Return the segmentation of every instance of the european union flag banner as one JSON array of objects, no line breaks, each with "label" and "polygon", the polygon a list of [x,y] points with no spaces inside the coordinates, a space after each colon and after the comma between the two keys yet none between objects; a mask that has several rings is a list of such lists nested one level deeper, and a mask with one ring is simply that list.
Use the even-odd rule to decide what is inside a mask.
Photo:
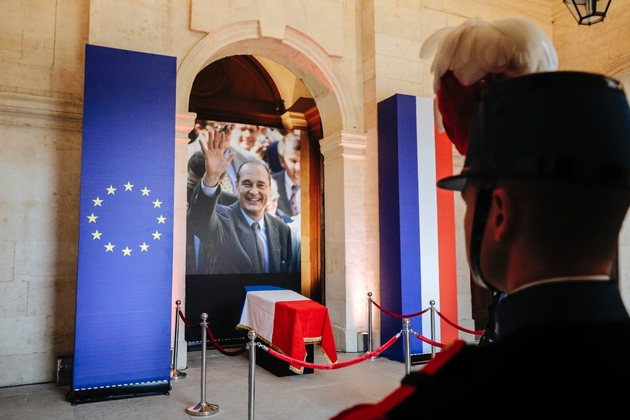
[{"label": "european union flag banner", "polygon": [[173,196],[176,62],[175,58],[87,45],[86,52],[82,164],[73,394],[74,402],[113,395],[169,390],[173,227]]},{"label": "european union flag banner", "polygon": [[[436,309],[450,319],[457,319],[457,288],[455,250],[454,198],[452,192],[440,191],[436,188],[436,180],[452,174],[452,144],[435,130],[432,99],[398,94],[378,103],[379,168],[380,267],[380,305],[396,314],[413,314],[430,307],[430,301],[434,301]],[[402,328],[400,319],[381,314],[381,341],[385,342]],[[420,317],[411,318],[411,329],[429,338],[431,330],[430,312]],[[436,320],[435,341],[448,343],[457,337],[456,330],[443,328],[444,324]],[[404,361],[403,344],[401,339],[382,354],[389,357]],[[411,354],[428,354],[431,350],[429,345],[413,338],[411,342]]]}]

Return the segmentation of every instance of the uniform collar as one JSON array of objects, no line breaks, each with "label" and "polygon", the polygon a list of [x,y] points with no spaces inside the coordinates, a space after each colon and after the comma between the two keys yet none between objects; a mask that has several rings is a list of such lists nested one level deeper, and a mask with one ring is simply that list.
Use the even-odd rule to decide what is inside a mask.
[{"label": "uniform collar", "polygon": [[580,280],[572,278],[565,279],[550,279],[550,281],[542,281],[530,287],[520,289],[508,295],[501,300],[497,308],[497,328],[499,339],[523,328],[537,325],[576,322],[592,323],[621,321],[630,319],[621,298],[617,284],[611,281],[591,280]]},{"label": "uniform collar", "polygon": [[540,280],[529,283],[518,288],[510,293],[515,293],[519,291],[533,286],[550,283],[554,283],[568,281],[585,281],[589,280],[594,281],[610,281],[610,276],[592,275],[594,276],[575,276],[557,277]]}]

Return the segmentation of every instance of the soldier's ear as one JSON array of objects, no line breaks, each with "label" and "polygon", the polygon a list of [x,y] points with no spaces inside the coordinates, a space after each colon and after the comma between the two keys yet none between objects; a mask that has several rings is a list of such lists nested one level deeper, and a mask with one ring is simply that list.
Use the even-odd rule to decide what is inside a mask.
[{"label": "soldier's ear", "polygon": [[503,188],[498,187],[492,192],[492,201],[486,229],[491,229],[490,233],[495,241],[501,242],[509,239],[513,231],[517,215],[515,203],[513,197]]}]

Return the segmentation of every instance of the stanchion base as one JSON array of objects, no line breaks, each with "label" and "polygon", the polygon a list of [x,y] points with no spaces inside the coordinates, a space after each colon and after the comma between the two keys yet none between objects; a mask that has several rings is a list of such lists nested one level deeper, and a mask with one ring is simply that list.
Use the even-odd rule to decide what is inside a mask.
[{"label": "stanchion base", "polygon": [[170,380],[173,381],[177,381],[186,378],[187,374],[176,370],[170,372]]},{"label": "stanchion base", "polygon": [[193,416],[208,416],[216,414],[219,410],[219,406],[215,404],[210,404],[206,402],[201,402],[196,405],[192,407],[185,409],[186,413]]}]

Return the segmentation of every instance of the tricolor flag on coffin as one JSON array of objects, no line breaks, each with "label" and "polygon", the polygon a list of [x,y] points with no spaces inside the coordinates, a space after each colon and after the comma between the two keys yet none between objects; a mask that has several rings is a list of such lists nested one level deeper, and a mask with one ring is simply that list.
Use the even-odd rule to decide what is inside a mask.
[{"label": "tricolor flag on coffin", "polygon": [[[293,291],[270,286],[245,286],[246,294],[243,309],[238,327],[246,329],[253,329],[261,339],[269,344],[282,353],[294,359],[302,361],[306,360],[306,353],[305,344],[316,343],[320,344],[322,351],[330,363],[335,363],[337,358],[333,334],[327,308]],[[298,374],[303,372],[303,367],[290,365],[290,369]]]},{"label": "tricolor flag on coffin", "polygon": [[[120,393],[169,390],[173,227],[173,196],[176,58],[87,45],[86,52],[79,242],[73,390],[75,401]],[[107,394],[99,395],[99,389]]]},{"label": "tricolor flag on coffin", "polygon": [[[452,145],[445,134],[438,133],[435,128],[432,99],[398,94],[378,103],[380,259],[380,305],[391,312],[399,314],[413,314],[429,307],[432,300],[436,308],[448,319],[457,320],[457,299],[456,276],[454,203],[453,192],[436,189],[436,180],[452,174]],[[385,342],[402,329],[401,320],[382,313],[381,318],[381,342]],[[421,318],[411,318],[411,329],[430,338],[430,313],[426,312]],[[448,342],[457,338],[457,331],[451,328],[440,328],[446,324],[436,319],[435,341]],[[384,355],[400,360],[404,360],[402,340],[398,340]],[[411,354],[430,353],[430,346],[414,338],[411,342]]]}]

